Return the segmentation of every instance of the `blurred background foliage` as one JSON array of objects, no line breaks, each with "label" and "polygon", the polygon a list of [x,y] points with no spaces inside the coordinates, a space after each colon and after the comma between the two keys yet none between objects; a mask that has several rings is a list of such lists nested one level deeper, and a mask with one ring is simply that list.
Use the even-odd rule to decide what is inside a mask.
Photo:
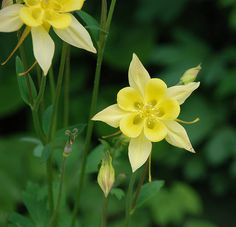
[{"label": "blurred background foliage", "polygon": [[[161,179],[165,180],[165,186],[158,193],[133,215],[132,225],[138,227],[150,226],[191,227],[235,227],[236,181],[236,123],[235,119],[236,109],[236,0],[142,0],[124,1],[118,0],[113,22],[105,54],[105,58],[102,70],[102,79],[98,106],[98,110],[116,102],[116,92],[127,84],[127,71],[133,52],[137,53],[143,63],[153,77],[159,77],[165,80],[169,86],[176,84],[185,70],[201,63],[202,69],[198,77],[201,85],[183,106],[180,118],[189,121],[199,117],[201,121],[193,125],[187,125],[186,128],[197,153],[194,155],[170,146],[165,142],[155,144],[152,154],[153,159],[152,170],[154,179]],[[15,72],[15,63],[13,58],[6,66],[0,68],[0,180],[1,184],[0,195],[0,226],[7,226],[7,220],[13,211],[26,215],[28,207],[23,204],[23,200],[27,202],[27,196],[23,191],[27,188],[28,192],[42,191],[43,187],[36,186],[43,185],[45,181],[45,162],[32,154],[36,145],[21,138],[35,136],[30,111],[20,98]],[[71,69],[70,104],[70,124],[86,123],[87,119],[95,66],[95,56],[72,47]],[[94,157],[90,157],[86,171],[92,174],[86,178],[86,187],[83,192],[80,223],[81,227],[99,226],[102,200],[103,195],[96,182],[96,178],[99,152],[103,149],[100,144],[95,150]],[[68,160],[66,174],[66,191],[70,197],[66,200],[68,205],[61,220],[61,226],[67,226],[66,217],[73,203],[80,151],[84,140],[83,133],[73,148],[73,153]],[[109,207],[109,226],[122,227],[124,200],[121,192],[117,192],[121,198],[111,197]],[[118,158],[114,163],[118,178],[121,182],[121,187],[125,188],[130,174],[130,168],[127,158],[127,146],[120,153]],[[0,55],[1,61],[7,56],[16,44],[16,34],[6,34],[0,33]],[[99,20],[100,1],[91,1],[87,0],[83,9],[95,18]],[[95,127],[94,140],[94,146],[99,144],[97,138],[115,131],[110,127],[98,122]],[[27,49],[28,62],[33,63],[30,37],[24,42]],[[55,37],[57,48],[54,64],[56,72],[59,59],[61,41]],[[56,162],[60,165],[61,149],[56,154]],[[16,212],[10,219],[17,218]],[[32,78],[37,81],[35,73]],[[46,96],[45,105],[49,103]],[[29,181],[33,182],[27,187]]]}]

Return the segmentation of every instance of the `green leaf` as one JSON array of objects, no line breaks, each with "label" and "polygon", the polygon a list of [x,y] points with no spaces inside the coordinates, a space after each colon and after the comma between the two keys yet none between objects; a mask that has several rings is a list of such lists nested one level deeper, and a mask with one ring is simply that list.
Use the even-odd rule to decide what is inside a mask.
[{"label": "green leaf", "polygon": [[23,200],[32,219],[37,225],[38,226],[47,226],[47,225],[49,218],[49,212],[47,208],[46,190],[43,188],[35,184],[29,183],[26,190],[23,194]]},{"label": "green leaf", "polygon": [[77,15],[84,21],[86,25],[85,27],[90,31],[92,38],[94,41],[98,41],[99,34],[100,28],[100,26],[97,20],[87,13],[81,10],[79,11],[77,11]]},{"label": "green leaf", "polygon": [[175,183],[170,189],[164,188],[150,201],[152,216],[154,221],[156,225],[160,226],[164,226],[172,224],[176,226],[181,226],[182,221],[186,215],[199,215],[202,211],[202,204],[199,195],[189,186],[185,184],[181,183]]},{"label": "green leaf", "polygon": [[160,180],[156,181],[153,181],[149,183],[144,184],[141,189],[140,195],[137,202],[136,208],[138,208],[142,206],[143,204],[156,195],[163,186],[164,185],[164,181]]},{"label": "green leaf", "polygon": [[218,129],[215,135],[213,135],[212,139],[207,143],[206,148],[206,152],[205,152],[207,159],[211,165],[219,165],[227,161],[232,155],[236,155],[235,149],[236,145],[236,139],[235,141],[236,136],[236,132],[233,128],[229,127],[230,128],[224,128]]},{"label": "green leaf", "polygon": [[53,105],[50,105],[44,112],[42,118],[42,126],[45,134],[47,135],[49,132],[51,121],[52,114],[53,110]]},{"label": "green leaf", "polygon": [[41,157],[43,153],[44,149],[44,146],[41,144],[38,145],[34,148],[33,153],[35,157]]},{"label": "green leaf", "polygon": [[119,188],[113,188],[110,193],[112,194],[110,195],[114,195],[118,200],[122,200],[120,199],[124,198],[125,194],[123,190]]},{"label": "green leaf", "polygon": [[193,220],[195,219],[191,220],[193,219],[189,220],[185,223],[184,227],[217,227],[216,225],[208,221],[204,220]]},{"label": "green leaf", "polygon": [[11,224],[13,224],[13,226],[20,227],[30,227],[34,226],[34,223],[28,218],[21,215],[17,213],[14,213],[10,215],[8,219]]},{"label": "green leaf", "polygon": [[[30,98],[31,94],[33,99],[35,99],[37,96],[37,92],[33,81],[30,75],[28,74],[25,76],[20,76],[19,74],[25,71],[24,70],[23,64],[20,58],[18,57],[16,57],[16,71],[18,84],[20,92],[21,97],[26,104],[30,105],[32,104]],[[27,83],[29,82],[31,89],[31,91],[29,91]],[[28,81],[27,82],[27,77],[30,80]]]},{"label": "green leaf", "polygon": [[106,148],[103,144],[101,144],[97,146],[89,155],[87,161],[86,169],[86,173],[96,173],[98,171],[98,167],[103,157],[104,153],[104,152]]},{"label": "green leaf", "polygon": [[46,144],[48,145],[44,146],[44,149],[43,149],[41,157],[42,157],[42,160],[46,162],[48,160],[49,156],[52,151],[51,145],[50,144]]}]

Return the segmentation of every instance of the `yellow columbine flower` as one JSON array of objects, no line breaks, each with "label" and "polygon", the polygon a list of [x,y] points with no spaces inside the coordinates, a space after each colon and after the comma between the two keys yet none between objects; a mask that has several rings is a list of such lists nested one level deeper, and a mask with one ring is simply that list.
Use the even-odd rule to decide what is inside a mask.
[{"label": "yellow columbine flower", "polygon": [[96,52],[89,34],[86,30],[70,12],[81,9],[85,0],[24,0],[24,4],[14,4],[3,8],[0,12],[0,32],[11,32],[19,30],[25,24],[26,28],[21,38],[23,39],[19,41],[21,44],[30,31],[32,36],[33,44],[33,49],[34,55],[38,63],[43,70],[44,74],[46,75],[51,65],[52,59],[54,54],[55,46],[53,41],[49,34],[50,27],[52,27],[55,33],[64,41],[76,47],[81,48],[94,53]]},{"label": "yellow columbine flower", "polygon": [[128,151],[129,158],[133,172],[143,165],[151,154],[152,142],[157,142],[166,139],[167,142],[175,146],[194,152],[191,143],[185,130],[177,121],[180,113],[180,107],[193,91],[199,87],[200,83],[198,82],[192,82],[188,84],[175,86],[167,88],[165,82],[157,78],[150,78],[149,74],[135,54],[134,53],[129,69],[129,83],[130,87],[126,87],[120,90],[117,95],[117,104],[111,105],[94,116],[92,120],[102,121],[115,128],[120,127],[121,132],[131,139],[130,140]]}]

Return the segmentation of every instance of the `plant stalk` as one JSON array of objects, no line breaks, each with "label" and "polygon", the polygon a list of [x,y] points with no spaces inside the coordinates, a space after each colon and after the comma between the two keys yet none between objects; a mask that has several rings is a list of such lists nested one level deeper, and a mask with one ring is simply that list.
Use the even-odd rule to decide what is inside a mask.
[{"label": "plant stalk", "polygon": [[99,37],[98,46],[97,52],[98,52],[97,56],[97,60],[95,74],[93,90],[91,103],[90,108],[89,120],[86,134],[85,143],[82,155],[80,172],[77,191],[76,196],[76,200],[72,215],[71,227],[74,227],[79,208],[80,198],[83,185],[87,156],[90,147],[92,135],[94,123],[90,120],[95,113],[96,109],[100,81],[101,73],[101,69],[106,42],[113,14],[116,2],[116,0],[112,0],[108,15],[109,15],[108,19],[106,21],[107,15],[107,11],[106,0],[102,0],[101,21],[101,29]]}]

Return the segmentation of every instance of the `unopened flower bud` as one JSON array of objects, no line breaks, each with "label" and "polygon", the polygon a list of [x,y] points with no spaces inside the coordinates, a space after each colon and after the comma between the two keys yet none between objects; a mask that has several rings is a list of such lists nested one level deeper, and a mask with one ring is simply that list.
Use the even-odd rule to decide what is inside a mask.
[{"label": "unopened flower bud", "polygon": [[111,154],[107,154],[105,158],[102,161],[102,162],[98,175],[97,180],[100,187],[104,193],[105,197],[107,197],[112,188],[113,184],[115,180],[115,173],[114,169],[112,165],[112,157],[109,155]]},{"label": "unopened flower bud", "polygon": [[72,144],[68,143],[67,143],[64,148],[63,156],[66,157],[68,157],[70,154],[72,150]]},{"label": "unopened flower bud", "polygon": [[201,69],[201,66],[199,65],[193,68],[191,68],[186,71],[185,72],[182,76],[180,80],[181,83],[186,84],[193,82],[194,82],[198,74]]}]

